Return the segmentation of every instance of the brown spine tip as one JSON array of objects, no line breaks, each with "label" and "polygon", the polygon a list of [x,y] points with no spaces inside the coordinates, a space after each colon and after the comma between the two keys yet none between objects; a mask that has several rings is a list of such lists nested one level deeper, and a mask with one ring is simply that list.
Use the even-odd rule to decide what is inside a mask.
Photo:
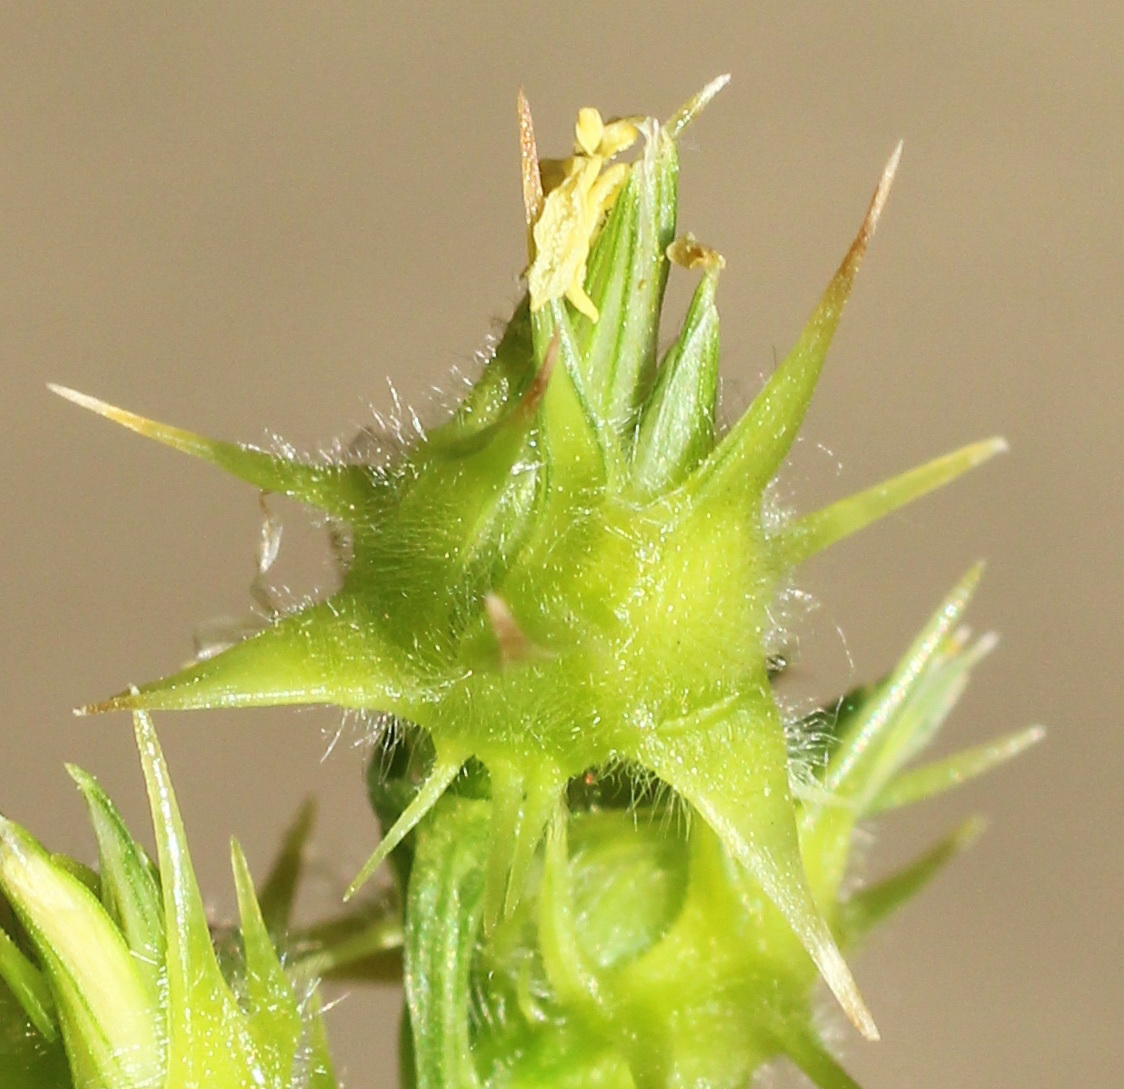
[{"label": "brown spine tip", "polygon": [[139,695],[139,690],[134,686],[109,698],[93,703],[83,705],[73,709],[73,714],[78,717],[83,717],[121,710],[132,711],[137,709],[136,700]]},{"label": "brown spine tip", "polygon": [[839,281],[848,288],[860,264],[870,240],[876,229],[890,192],[901,157],[905,141],[899,140],[884,169],[875,190],[862,225],[841,265],[838,276]]},{"label": "brown spine tip", "polygon": [[560,338],[559,330],[555,329],[548,346],[541,365],[521,399],[517,410],[522,420],[527,421],[535,416],[545,396],[556,365],[559,352]]}]

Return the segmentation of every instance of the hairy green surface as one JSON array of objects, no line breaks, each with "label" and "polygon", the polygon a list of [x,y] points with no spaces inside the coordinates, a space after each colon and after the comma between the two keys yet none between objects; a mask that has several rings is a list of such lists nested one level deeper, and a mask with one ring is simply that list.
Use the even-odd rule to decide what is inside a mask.
[{"label": "hairy green surface", "polygon": [[[150,437],[214,463],[265,492],[289,494],[325,514],[347,546],[343,586],[327,599],[276,618],[260,632],[176,674],[87,708],[141,710],[327,703],[386,715],[393,750],[373,762],[372,800],[386,833],[353,889],[392,854],[401,901],[406,1010],[403,1080],[426,1089],[466,1086],[742,1087],[763,1063],[783,1054],[824,1088],[853,1084],[822,1044],[813,1016],[815,983],[821,977],[864,1036],[878,1033],[842,954],[971,838],[967,827],[883,884],[849,895],[844,887],[857,822],[935,793],[1008,757],[1038,735],[1022,734],[927,767],[905,770],[937,731],[987,644],[968,642],[960,622],[979,572],[957,586],[893,674],[803,722],[784,723],[771,684],[772,607],[801,561],[999,452],[1002,440],[977,443],[819,510],[776,526],[764,499],[797,434],[899,161],[899,146],[884,171],[856,237],[794,346],[738,421],[722,434],[717,427],[720,255],[677,233],[678,136],[725,81],[713,82],[664,126],[651,118],[604,125],[593,110],[581,113],[573,156],[540,172],[529,111],[521,98],[521,135],[532,285],[557,284],[521,300],[481,375],[447,421],[377,465],[358,458],[320,463],[203,438],[62,389],[64,395]],[[699,280],[679,334],[662,357],[657,350],[664,290],[673,262]],[[637,138],[641,147],[630,167],[606,163]]]}]

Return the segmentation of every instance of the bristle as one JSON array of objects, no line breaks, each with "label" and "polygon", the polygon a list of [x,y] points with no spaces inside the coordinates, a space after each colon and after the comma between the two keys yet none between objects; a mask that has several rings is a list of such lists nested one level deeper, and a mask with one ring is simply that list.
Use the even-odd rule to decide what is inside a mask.
[{"label": "bristle", "polygon": [[858,942],[875,926],[916,895],[935,878],[954,857],[969,848],[985,830],[986,822],[979,818],[971,818],[913,861],[889,877],[855,892],[839,905],[839,929],[842,938],[848,946]]},{"label": "bristle", "polygon": [[920,497],[953,481],[963,474],[1007,450],[1007,443],[1000,437],[971,444],[802,517],[784,527],[774,539],[774,552],[780,567],[792,567]]},{"label": "bristle", "polygon": [[229,473],[265,491],[288,495],[344,519],[354,515],[356,506],[370,491],[371,480],[368,473],[359,465],[311,465],[286,457],[279,457],[249,446],[209,439],[192,432],[155,421],[112,405],[93,397],[56,384],[47,384],[51,391],[72,402],[135,432],[179,451],[209,462]]},{"label": "bristle", "polygon": [[345,901],[351,899],[370,878],[381,864],[436,804],[459,773],[464,763],[464,758],[455,757],[442,759],[435,763],[428,778],[356,876],[344,894]]},{"label": "bristle", "polygon": [[867,809],[868,814],[873,815],[933,797],[982,775],[1005,763],[1044,739],[1046,732],[1042,726],[1034,726],[956,753],[948,757],[900,774],[884,787]]},{"label": "bristle", "polygon": [[698,493],[724,493],[743,497],[747,506],[760,495],[769,481],[774,477],[788,453],[805,416],[855,276],[885,204],[903,147],[899,143],[883,172],[858,233],[836,273],[796,343],[743,416],[688,483]]}]

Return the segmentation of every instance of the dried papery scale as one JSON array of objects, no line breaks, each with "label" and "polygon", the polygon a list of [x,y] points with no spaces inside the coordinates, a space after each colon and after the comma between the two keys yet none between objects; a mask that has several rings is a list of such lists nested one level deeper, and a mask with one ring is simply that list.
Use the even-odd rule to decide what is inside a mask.
[{"label": "dried papery scale", "polygon": [[[848,898],[842,891],[856,821],[926,795],[1017,751],[1029,734],[919,773],[901,770],[932,737],[979,655],[952,630],[970,596],[972,577],[956,591],[898,673],[860,696],[825,729],[826,758],[795,796],[785,728],[770,682],[769,607],[803,560],[1001,451],[1001,439],[977,443],[779,527],[764,515],[764,497],[796,438],[852,285],[887,198],[902,148],[893,151],[855,238],[799,338],[736,424],[717,431],[720,254],[677,229],[678,137],[727,81],[717,79],[663,124],[650,117],[610,121],[583,109],[570,158],[541,165],[527,99],[519,97],[521,173],[529,248],[528,287],[481,375],[445,422],[381,464],[309,462],[168,427],[61,388],[57,392],[143,434],[214,463],[259,489],[298,498],[349,529],[349,561],[341,589],[213,657],[84,711],[176,709],[322,703],[393,716],[410,742],[371,789],[385,835],[352,887],[357,889],[393,851],[405,909],[404,967],[413,1050],[406,1068],[418,1086],[481,1085],[740,1086],[767,1060],[784,1053],[823,1087],[852,1084],[819,1041],[811,1009],[818,974],[864,1037],[878,1032],[841,952],[964,841],[955,837],[891,883]],[[679,334],[661,359],[658,348],[665,283],[674,268],[698,281]],[[614,894],[613,858],[651,898],[640,913]]]}]

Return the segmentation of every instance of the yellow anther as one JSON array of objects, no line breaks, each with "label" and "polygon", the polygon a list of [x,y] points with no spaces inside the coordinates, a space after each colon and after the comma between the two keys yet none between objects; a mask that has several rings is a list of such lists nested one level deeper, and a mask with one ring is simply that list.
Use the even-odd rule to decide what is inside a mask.
[{"label": "yellow anther", "polygon": [[721,254],[697,240],[692,233],[688,232],[675,240],[666,248],[666,255],[672,263],[686,269],[702,268],[715,274],[725,268],[725,259]]},{"label": "yellow anther", "polygon": [[575,127],[575,152],[589,156],[598,155],[605,127],[601,115],[596,108],[586,107],[579,110],[577,121]]},{"label": "yellow anther", "polygon": [[596,108],[582,108],[576,121],[574,156],[563,161],[542,161],[542,180],[545,197],[541,213],[532,230],[535,256],[527,276],[532,310],[537,310],[550,301],[564,297],[579,311],[595,322],[599,313],[584,288],[590,246],[604,216],[627,179],[629,167],[620,163],[604,169],[607,160],[631,146],[640,134],[635,122],[625,119],[605,123]]},{"label": "yellow anther", "polygon": [[604,122],[599,111],[594,108],[587,107],[580,110],[575,128],[575,155],[598,156],[604,159],[609,159],[632,146],[639,137],[639,130],[634,120],[627,118]]},{"label": "yellow anther", "polygon": [[634,120],[626,118],[608,122],[604,127],[599,152],[604,158],[611,158],[632,146],[639,137],[639,129]]}]

